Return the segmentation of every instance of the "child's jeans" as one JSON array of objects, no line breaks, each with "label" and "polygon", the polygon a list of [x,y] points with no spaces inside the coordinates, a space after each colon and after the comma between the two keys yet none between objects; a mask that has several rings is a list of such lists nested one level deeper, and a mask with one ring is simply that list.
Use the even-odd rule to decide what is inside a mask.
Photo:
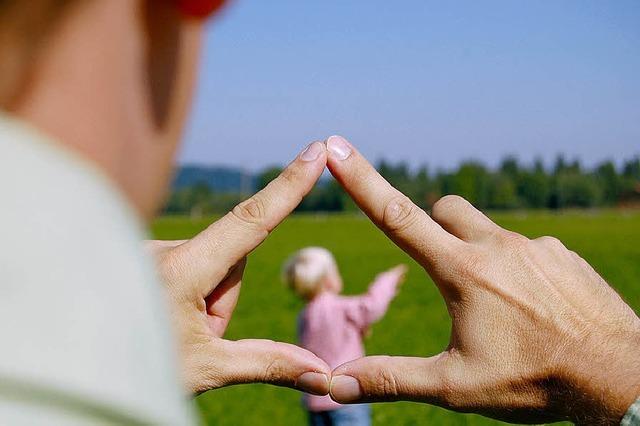
[{"label": "child's jeans", "polygon": [[371,426],[371,409],[369,404],[358,404],[354,405],[344,406],[335,410],[318,412],[309,412],[309,422],[310,426]]}]

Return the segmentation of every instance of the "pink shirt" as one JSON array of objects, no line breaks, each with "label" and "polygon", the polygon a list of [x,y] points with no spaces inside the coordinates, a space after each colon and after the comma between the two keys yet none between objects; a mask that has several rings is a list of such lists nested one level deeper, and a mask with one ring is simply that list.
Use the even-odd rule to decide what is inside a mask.
[{"label": "pink shirt", "polygon": [[[364,356],[363,336],[370,325],[382,317],[386,311],[390,302],[394,298],[399,280],[399,274],[391,272],[386,272],[379,275],[370,286],[367,293],[359,296],[343,296],[331,293],[322,293],[309,302],[300,315],[298,334],[300,345],[314,353],[326,362],[332,369],[344,363]],[[313,412],[333,410],[342,406],[327,396],[317,396],[305,394],[303,400],[307,408]]]}]

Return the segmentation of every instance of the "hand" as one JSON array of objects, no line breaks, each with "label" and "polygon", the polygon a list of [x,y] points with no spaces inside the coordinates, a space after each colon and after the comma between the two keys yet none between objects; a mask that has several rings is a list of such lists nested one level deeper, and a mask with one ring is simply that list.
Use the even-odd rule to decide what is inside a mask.
[{"label": "hand", "polygon": [[236,306],[247,255],[263,241],[268,235],[299,203],[311,189],[324,170],[326,162],[326,151],[323,143],[314,143],[306,150],[263,190],[246,201],[191,240],[170,242],[160,241],[148,243],[148,249],[156,256],[160,276],[166,284],[172,312],[172,321],[179,336],[184,379],[189,390],[196,393],[238,383],[263,382],[297,388],[315,394],[327,395],[330,373],[328,365],[310,352],[293,345],[263,340],[251,340],[230,341],[222,338]]},{"label": "hand", "polygon": [[342,403],[404,400],[423,401],[461,412],[473,412],[508,421],[543,422],[567,419],[580,423],[599,424],[616,424],[640,393],[640,319],[588,264],[575,253],[568,250],[557,239],[546,237],[531,240],[499,227],[461,197],[446,196],[433,206],[432,218],[387,183],[353,147],[341,138],[332,136],[327,143],[329,153],[328,168],[362,209],[390,238],[424,267],[439,288],[452,319],[451,341],[445,351],[429,358],[401,357],[367,357],[344,364],[333,371],[331,394],[333,399]]},{"label": "hand", "polygon": [[406,276],[408,272],[408,267],[404,264],[400,264],[386,271],[382,272],[379,276],[383,276],[388,275],[393,278],[398,284],[398,288],[406,280]]}]

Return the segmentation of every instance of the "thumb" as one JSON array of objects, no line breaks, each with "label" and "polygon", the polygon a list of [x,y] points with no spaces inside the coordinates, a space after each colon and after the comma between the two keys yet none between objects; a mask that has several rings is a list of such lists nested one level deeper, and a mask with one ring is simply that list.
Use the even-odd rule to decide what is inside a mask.
[{"label": "thumb", "polygon": [[330,387],[330,393],[333,400],[340,403],[380,402],[385,401],[397,401],[401,400],[425,402],[446,407],[451,399],[451,394],[456,391],[451,385],[457,381],[453,380],[454,373],[461,361],[456,359],[448,351],[429,358],[377,356],[365,357],[344,364],[338,367],[333,371]]},{"label": "thumb", "polygon": [[317,395],[326,395],[329,391],[329,378],[331,374],[331,369],[327,364],[312,353],[295,345],[267,340],[253,339],[235,341],[221,340],[221,349],[224,353],[224,358],[230,362],[221,362],[219,366],[220,372],[224,378],[224,385],[260,382],[293,388]]}]

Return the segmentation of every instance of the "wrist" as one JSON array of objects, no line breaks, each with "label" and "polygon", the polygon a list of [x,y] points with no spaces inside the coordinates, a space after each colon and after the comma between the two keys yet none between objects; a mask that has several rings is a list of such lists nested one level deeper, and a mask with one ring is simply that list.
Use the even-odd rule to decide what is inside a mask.
[{"label": "wrist", "polygon": [[618,425],[630,407],[640,396],[640,331],[636,330],[632,333],[622,333],[615,338],[607,341],[601,341],[595,348],[607,347],[586,358],[584,354],[574,364],[575,368],[571,380],[579,396],[574,403],[571,411],[570,418],[577,424],[607,424]]}]

